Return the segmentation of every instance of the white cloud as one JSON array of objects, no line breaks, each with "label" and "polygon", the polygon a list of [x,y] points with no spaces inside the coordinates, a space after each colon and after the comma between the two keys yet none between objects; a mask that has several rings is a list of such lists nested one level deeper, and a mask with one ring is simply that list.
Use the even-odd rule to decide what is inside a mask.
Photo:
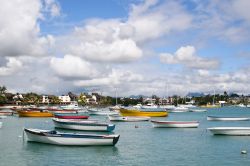
[{"label": "white cloud", "polygon": [[158,1],[154,0],[153,1],[149,0],[144,3],[145,4],[137,5],[133,5],[128,20],[128,24],[134,27],[135,31],[135,35],[133,38],[138,42],[143,43],[151,40],[154,39],[160,38],[174,31],[180,31],[185,30],[191,27],[192,17],[191,15],[187,13],[183,7],[178,3],[173,1],[174,2],[166,2],[162,4],[158,5],[157,6]]},{"label": "white cloud", "polygon": [[[45,36],[40,35],[40,31],[39,22],[43,17],[43,9],[42,1],[38,0],[12,0],[10,1],[5,1],[1,2],[0,9],[0,55],[5,57],[10,56],[19,56],[26,55],[33,56],[46,55],[48,50],[49,45],[53,36],[49,35]],[[54,2],[51,2],[51,5],[54,5]]]},{"label": "white cloud", "polygon": [[160,59],[162,63],[173,64],[181,64],[189,68],[198,69],[206,69],[208,70],[215,69],[218,67],[219,63],[217,60],[213,60],[205,58],[202,58],[196,55],[196,51],[194,47],[192,46],[186,46],[184,47],[180,47],[173,55],[168,53],[164,53],[160,54]]},{"label": "white cloud", "polygon": [[113,69],[110,74],[109,73],[106,77],[94,78],[95,79],[77,81],[76,80],[75,85],[80,86],[105,86],[114,87],[123,84],[128,84],[132,82],[139,82],[143,80],[143,76],[139,74],[134,73],[131,71],[127,70],[127,71],[115,69]]},{"label": "white cloud", "polygon": [[94,65],[87,62],[78,57],[71,55],[66,55],[62,58],[52,58],[50,62],[50,67],[60,76],[66,78],[79,78],[83,79],[92,78],[96,76],[98,74]]},{"label": "white cloud", "polygon": [[9,61],[7,62],[5,67],[0,67],[0,76],[5,76],[13,74],[19,70],[23,67],[22,62],[17,59],[13,57],[8,57],[10,58],[5,58]]}]

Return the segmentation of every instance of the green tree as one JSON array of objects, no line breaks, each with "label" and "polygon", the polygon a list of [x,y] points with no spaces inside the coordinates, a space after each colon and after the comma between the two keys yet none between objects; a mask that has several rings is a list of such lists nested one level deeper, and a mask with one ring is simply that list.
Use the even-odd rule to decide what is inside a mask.
[{"label": "green tree", "polygon": [[4,86],[0,86],[0,104],[6,104],[7,103],[7,99],[5,94],[7,90],[8,89]]},{"label": "green tree", "polygon": [[82,93],[81,93],[78,98],[78,103],[81,105],[86,105],[87,103],[85,95]]},{"label": "green tree", "polygon": [[32,92],[30,93],[25,94],[24,98],[22,102],[24,104],[34,104],[38,105],[40,102],[42,98],[41,96],[35,93]]},{"label": "green tree", "polygon": [[58,104],[62,101],[56,96],[53,95],[49,97],[50,101],[50,103],[54,104]]}]

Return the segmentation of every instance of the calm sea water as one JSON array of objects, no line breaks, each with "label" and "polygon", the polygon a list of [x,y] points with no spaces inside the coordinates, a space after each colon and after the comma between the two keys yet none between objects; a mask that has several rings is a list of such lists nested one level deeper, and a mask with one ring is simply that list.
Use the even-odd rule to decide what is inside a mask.
[{"label": "calm sea water", "polygon": [[[38,166],[51,165],[55,166],[64,165],[78,166],[87,165],[146,165],[154,166],[165,165],[176,165],[180,166],[195,165],[199,166],[204,165],[208,166],[223,165],[245,165],[250,165],[250,141],[250,136],[213,136],[210,132],[205,130],[208,127],[223,126],[246,126],[250,127],[250,121],[234,122],[214,122],[205,120],[207,115],[242,116],[250,116],[250,108],[245,108],[226,107],[217,109],[211,109],[207,112],[199,113],[190,112],[186,113],[170,113],[167,118],[153,118],[164,120],[199,120],[201,125],[197,128],[183,129],[153,128],[150,122],[115,122],[116,126],[115,133],[121,135],[118,143],[114,146],[99,146],[77,147],[59,146],[36,143],[32,143],[23,141],[23,127],[46,129],[54,129],[53,124],[50,118],[19,118],[15,116],[0,120],[3,122],[3,127],[0,131],[0,166]],[[99,119],[104,121],[108,121],[107,117],[99,116],[93,116],[92,119]],[[240,153],[243,149],[248,151],[249,153],[244,155]],[[70,132],[70,130],[59,130]]]}]

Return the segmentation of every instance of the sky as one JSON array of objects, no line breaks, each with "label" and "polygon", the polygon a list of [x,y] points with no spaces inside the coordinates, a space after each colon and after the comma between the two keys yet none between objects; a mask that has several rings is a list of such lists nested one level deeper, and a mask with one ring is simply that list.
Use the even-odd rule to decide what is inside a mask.
[{"label": "sky", "polygon": [[250,94],[250,0],[244,0],[122,0],[20,0],[2,1],[0,8],[0,86],[5,85],[10,93],[20,93],[35,92],[41,94],[65,94],[70,91],[77,94],[84,92],[98,92],[104,95],[115,96],[115,91],[119,96],[142,95],[150,95],[154,94],[159,96],[174,95],[185,95],[190,92],[221,93],[225,91],[229,93]]}]

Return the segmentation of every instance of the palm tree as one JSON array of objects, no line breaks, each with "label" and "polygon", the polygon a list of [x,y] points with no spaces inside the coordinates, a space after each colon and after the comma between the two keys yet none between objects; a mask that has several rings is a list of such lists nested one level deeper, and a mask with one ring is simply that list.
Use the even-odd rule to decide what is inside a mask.
[{"label": "palm tree", "polygon": [[0,86],[0,94],[2,94],[6,93],[7,89],[5,86]]}]

